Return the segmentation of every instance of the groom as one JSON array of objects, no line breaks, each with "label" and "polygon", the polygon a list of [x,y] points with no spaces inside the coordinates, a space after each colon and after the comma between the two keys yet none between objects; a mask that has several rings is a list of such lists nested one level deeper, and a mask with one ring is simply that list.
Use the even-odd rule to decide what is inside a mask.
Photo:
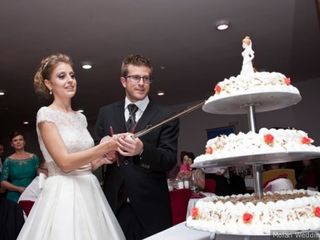
[{"label": "groom", "polygon": [[[120,140],[122,145],[120,153],[114,157],[118,158],[118,164],[108,165],[105,175],[104,190],[111,207],[115,213],[120,224],[126,236],[127,240],[140,240],[172,226],[171,219],[171,211],[166,176],[166,172],[170,170],[175,166],[177,159],[177,144],[179,128],[179,122],[175,120],[164,125],[139,138],[127,138],[124,140]],[[123,60],[121,68],[121,76],[120,80],[126,95],[124,99],[101,108],[98,115],[95,132],[96,134],[95,141],[97,145],[104,136],[125,132],[137,132],[149,126],[157,124],[168,116],[168,111],[163,107],[153,102],[148,96],[152,78],[152,66],[148,58],[138,55],[129,55]]]}]

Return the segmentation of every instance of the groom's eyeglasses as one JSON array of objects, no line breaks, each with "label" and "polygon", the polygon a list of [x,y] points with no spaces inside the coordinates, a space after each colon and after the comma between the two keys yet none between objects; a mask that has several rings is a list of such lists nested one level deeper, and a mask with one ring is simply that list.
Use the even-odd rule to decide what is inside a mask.
[{"label": "groom's eyeglasses", "polygon": [[150,84],[152,81],[150,76],[145,76],[133,75],[129,75],[125,77],[125,78],[130,80],[137,84],[138,83],[141,81],[141,78],[145,84]]}]

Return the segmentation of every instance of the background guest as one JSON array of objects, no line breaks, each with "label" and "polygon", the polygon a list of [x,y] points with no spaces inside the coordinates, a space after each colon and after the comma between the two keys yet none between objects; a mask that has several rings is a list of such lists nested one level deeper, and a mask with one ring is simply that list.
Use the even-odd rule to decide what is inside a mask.
[{"label": "background guest", "polygon": [[180,155],[180,164],[179,171],[177,174],[177,178],[179,178],[183,179],[187,178],[191,179],[192,175],[192,171],[191,166],[193,162],[194,156],[194,155],[192,152],[182,151]]},{"label": "background guest", "polygon": [[[2,187],[0,189],[0,239],[3,240],[16,240],[17,237],[24,223],[24,217],[23,212],[21,208],[17,203],[12,201],[5,198],[5,194],[6,188]],[[4,146],[1,142],[0,145],[0,163],[3,163],[5,159],[4,154]],[[1,187],[3,185],[1,184],[0,184]],[[1,177],[1,172],[0,175]]]},{"label": "background guest", "polygon": [[42,190],[45,181],[48,175],[48,169],[47,169],[45,161],[43,160],[40,164],[39,168],[38,169],[38,176],[36,176],[30,184],[26,187],[24,191],[20,196],[18,202],[18,203],[23,210],[26,216],[28,216],[34,204]]},{"label": "background guest", "polygon": [[181,163],[179,172],[177,174],[177,178],[180,179],[184,180],[188,179],[190,183],[192,189],[197,190],[204,190],[205,188],[205,175],[203,171],[200,168],[192,169],[191,165],[193,164],[193,161],[195,157],[194,152],[182,151],[180,155],[180,159]]},{"label": "background guest", "polygon": [[36,177],[38,168],[40,161],[37,155],[25,151],[25,147],[26,143],[25,138],[23,132],[19,131],[14,131],[9,135],[11,146],[14,148],[15,152],[11,155],[5,159],[2,172],[0,179],[2,187],[7,190],[6,194],[6,198],[13,201],[17,202],[21,194],[24,190],[32,181]]}]

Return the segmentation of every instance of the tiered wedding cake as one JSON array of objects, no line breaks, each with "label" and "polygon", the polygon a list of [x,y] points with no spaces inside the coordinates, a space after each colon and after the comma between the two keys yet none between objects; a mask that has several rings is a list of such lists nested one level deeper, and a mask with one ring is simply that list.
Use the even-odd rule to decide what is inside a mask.
[{"label": "tiered wedding cake", "polygon": [[[235,195],[224,197],[215,196],[198,200],[186,222],[189,227],[218,233],[256,235],[270,235],[272,230],[311,230],[320,229],[320,193],[315,191],[296,190],[273,193],[269,192],[261,197],[254,195]],[[215,88],[215,94],[208,99],[203,107],[205,111],[213,113],[225,113],[227,109],[231,113],[245,113],[244,109],[238,109],[240,105],[244,108],[253,105],[259,107],[261,111],[273,110],[296,104],[301,98],[299,91],[291,85],[291,80],[282,74],[274,72],[256,72],[252,66],[253,52],[250,38],[246,37],[243,41],[243,64],[241,74],[218,83]],[[254,160],[258,155],[274,156],[275,153],[289,153],[302,152],[307,153],[311,152],[320,153],[320,148],[313,145],[313,140],[304,131],[292,129],[270,129],[262,128],[258,132],[250,131],[246,133],[223,135],[209,140],[206,145],[206,152],[195,159],[193,163],[198,164],[206,163],[210,164],[222,162],[226,159],[235,158],[239,162],[242,157],[251,156]],[[284,99],[282,103],[275,107],[272,105],[277,104],[273,98],[282,99],[288,95],[289,100]],[[259,99],[263,103],[254,102]],[[265,109],[263,105],[268,105]]]}]

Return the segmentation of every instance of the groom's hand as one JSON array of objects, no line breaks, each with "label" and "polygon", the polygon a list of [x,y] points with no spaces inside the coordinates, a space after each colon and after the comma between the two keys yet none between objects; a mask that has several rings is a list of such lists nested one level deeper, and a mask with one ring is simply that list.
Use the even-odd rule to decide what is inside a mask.
[{"label": "groom's hand", "polygon": [[142,141],[138,138],[134,137],[134,135],[132,134],[127,134],[126,137],[122,138],[121,138],[118,140],[119,144],[119,148],[118,150],[121,155],[126,156],[135,156],[141,154],[143,150],[143,145]]}]

